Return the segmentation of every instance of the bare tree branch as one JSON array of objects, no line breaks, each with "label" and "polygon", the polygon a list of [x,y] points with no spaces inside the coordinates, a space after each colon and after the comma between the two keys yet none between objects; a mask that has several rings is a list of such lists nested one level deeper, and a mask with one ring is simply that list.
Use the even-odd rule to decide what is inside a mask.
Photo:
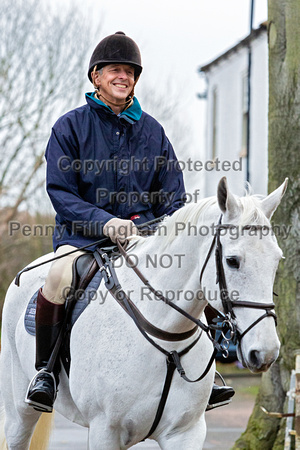
[{"label": "bare tree branch", "polygon": [[40,0],[17,1],[2,0],[0,4],[0,26],[1,30],[0,51],[0,194],[1,206],[11,206],[15,212],[27,197],[27,193],[33,183],[42,185],[38,175],[43,164],[43,156],[52,124],[63,112],[77,106],[86,78],[87,59],[90,48],[90,42],[94,41],[90,24],[85,22],[81,11],[73,7],[68,13],[56,15]]}]

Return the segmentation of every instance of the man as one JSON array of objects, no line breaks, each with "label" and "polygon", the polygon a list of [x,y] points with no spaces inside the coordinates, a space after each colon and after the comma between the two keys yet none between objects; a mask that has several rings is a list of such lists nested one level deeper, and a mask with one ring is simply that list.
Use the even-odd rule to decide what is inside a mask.
[{"label": "man", "polygon": [[[47,192],[56,211],[56,226],[53,238],[55,256],[62,255],[72,250],[91,244],[103,236],[108,236],[114,243],[118,237],[122,242],[127,236],[138,233],[135,224],[143,223],[166,214],[170,215],[184,205],[185,194],[182,174],[176,162],[175,153],[160,124],[142,110],[133,92],[142,70],[140,51],[136,43],[122,32],[118,32],[103,39],[94,50],[89,65],[88,76],[95,89],[93,93],[86,94],[86,104],[62,116],[53,127],[46,151],[47,167]],[[38,293],[36,317],[36,368],[38,372],[29,386],[26,402],[39,410],[51,412],[56,395],[59,367],[54,370],[55,374],[49,373],[45,369],[60,330],[65,310],[65,299],[72,281],[72,262],[81,252],[75,252],[53,262],[44,286]]]}]

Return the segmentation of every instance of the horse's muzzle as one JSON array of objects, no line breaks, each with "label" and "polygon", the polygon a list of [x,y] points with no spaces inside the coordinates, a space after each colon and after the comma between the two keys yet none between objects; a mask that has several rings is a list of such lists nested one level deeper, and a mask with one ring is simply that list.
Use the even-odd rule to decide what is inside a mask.
[{"label": "horse's muzzle", "polygon": [[244,367],[248,368],[251,372],[255,373],[259,373],[267,371],[271,366],[275,362],[279,355],[279,346],[275,346],[272,350],[266,351],[262,351],[255,349],[250,349],[246,357],[243,354],[243,353],[239,347],[237,353],[239,359]]}]

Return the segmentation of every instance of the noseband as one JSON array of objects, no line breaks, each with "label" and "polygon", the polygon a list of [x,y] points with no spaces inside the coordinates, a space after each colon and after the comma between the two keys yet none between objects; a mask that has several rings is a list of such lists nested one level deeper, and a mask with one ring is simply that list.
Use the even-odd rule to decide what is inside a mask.
[{"label": "noseband", "polygon": [[[200,286],[201,284],[203,275],[206,267],[215,246],[215,261],[217,278],[215,282],[219,285],[220,295],[224,312],[223,321],[227,323],[230,329],[231,339],[234,344],[239,343],[244,336],[257,324],[266,317],[273,317],[277,326],[277,317],[274,311],[272,311],[275,307],[275,303],[267,303],[243,301],[235,301],[230,299],[227,286],[223,262],[223,251],[220,236],[221,230],[230,228],[233,226],[229,224],[222,224],[222,214],[216,227],[216,231],[211,245],[200,274]],[[236,315],[233,308],[239,308],[240,307],[265,310],[265,313],[263,314],[256,320],[245,330],[241,333],[238,329],[236,323]],[[261,227],[252,225],[243,227],[243,230],[251,229],[258,229]],[[220,315],[220,311],[215,310],[219,316]]]}]

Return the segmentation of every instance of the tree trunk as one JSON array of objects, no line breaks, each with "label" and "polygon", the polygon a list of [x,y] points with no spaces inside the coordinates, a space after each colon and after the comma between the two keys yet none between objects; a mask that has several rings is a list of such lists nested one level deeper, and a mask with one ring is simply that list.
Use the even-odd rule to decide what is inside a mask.
[{"label": "tree trunk", "polygon": [[[300,348],[300,231],[300,181],[299,177],[300,159],[300,6],[299,0],[268,0],[269,12],[268,24],[269,40],[269,193],[276,188],[288,177],[289,181],[287,192],[274,217],[272,223],[279,226],[278,241],[286,259],[280,262],[274,289],[278,296],[275,300],[278,319],[278,332],[281,343],[281,350],[279,359],[263,377],[256,403],[245,432],[236,443],[234,448],[251,449],[282,449],[284,445],[284,438],[286,419],[274,419],[262,412],[261,405],[270,412],[286,412],[286,393],[289,389],[290,373],[295,366],[295,351]],[[283,233],[290,226],[288,238]]]}]

